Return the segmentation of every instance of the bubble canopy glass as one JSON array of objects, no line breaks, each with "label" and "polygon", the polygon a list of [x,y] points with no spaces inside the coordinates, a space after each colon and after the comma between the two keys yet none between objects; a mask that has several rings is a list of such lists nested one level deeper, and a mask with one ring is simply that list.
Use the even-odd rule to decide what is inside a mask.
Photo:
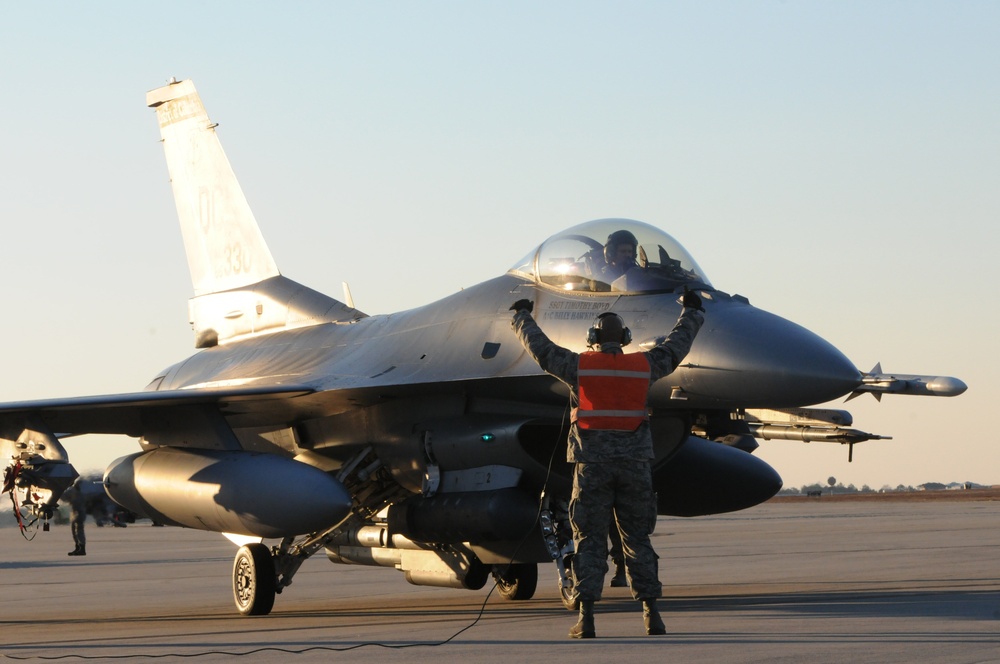
[{"label": "bubble canopy glass", "polygon": [[[601,219],[580,224],[551,237],[508,271],[532,279],[536,282],[562,290],[578,292],[611,292],[629,294],[677,291],[687,285],[711,288],[710,282],[687,251],[667,233],[642,222],[625,219]],[[625,249],[625,259],[615,255],[620,245],[630,245],[633,237],[636,242],[633,258]],[[613,237],[615,246],[610,246]]]}]

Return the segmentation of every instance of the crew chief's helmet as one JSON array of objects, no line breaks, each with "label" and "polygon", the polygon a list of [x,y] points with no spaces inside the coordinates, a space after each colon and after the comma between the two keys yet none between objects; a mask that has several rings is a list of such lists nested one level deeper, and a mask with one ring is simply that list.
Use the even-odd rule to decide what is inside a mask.
[{"label": "crew chief's helmet", "polygon": [[623,320],[618,314],[611,312],[606,312],[599,315],[588,331],[587,341],[588,345],[593,346],[608,342],[615,342],[625,346],[631,342],[632,338],[630,330],[625,325]]}]

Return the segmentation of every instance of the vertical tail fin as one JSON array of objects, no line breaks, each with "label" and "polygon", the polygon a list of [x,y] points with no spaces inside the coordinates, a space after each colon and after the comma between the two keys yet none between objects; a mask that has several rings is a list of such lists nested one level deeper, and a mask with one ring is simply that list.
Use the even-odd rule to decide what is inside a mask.
[{"label": "vertical tail fin", "polygon": [[355,320],[365,316],[362,312],[280,275],[217,136],[192,82],[188,80],[169,84],[147,93],[147,105],[156,109],[195,294],[188,305],[198,348],[203,348],[255,335],[327,322]]},{"label": "vertical tail fin", "polygon": [[170,177],[196,296],[239,288],[273,277],[279,273],[232,169],[192,81],[172,82],[147,94],[147,105],[156,109]]}]

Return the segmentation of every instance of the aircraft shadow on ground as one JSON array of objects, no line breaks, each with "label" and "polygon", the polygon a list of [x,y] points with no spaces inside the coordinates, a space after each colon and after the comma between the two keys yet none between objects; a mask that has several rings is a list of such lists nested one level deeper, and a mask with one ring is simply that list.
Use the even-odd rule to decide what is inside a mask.
[{"label": "aircraft shadow on ground", "polygon": [[837,618],[882,618],[905,617],[922,618],[1000,620],[1000,590],[926,590],[896,591],[876,590],[799,593],[786,593],[690,598],[665,601],[665,609],[671,612],[723,612],[730,610],[753,613],[758,612],[794,614],[811,614],[818,617]]}]

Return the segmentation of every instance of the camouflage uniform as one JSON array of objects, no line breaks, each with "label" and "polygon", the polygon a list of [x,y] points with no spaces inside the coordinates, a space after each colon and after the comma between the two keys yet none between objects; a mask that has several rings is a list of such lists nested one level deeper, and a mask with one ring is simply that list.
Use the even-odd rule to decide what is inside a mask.
[{"label": "camouflage uniform", "polygon": [[78,480],[63,492],[61,499],[69,504],[70,510],[70,525],[75,547],[69,555],[85,555],[86,541],[84,524],[86,517],[86,503],[80,480]]},{"label": "camouflage uniform", "polygon": [[[580,429],[575,422],[570,426],[567,460],[575,464],[570,514],[576,546],[573,569],[580,600],[600,600],[604,578],[607,571],[608,533],[616,514],[623,542],[623,550],[633,597],[637,599],[655,599],[663,594],[657,571],[657,557],[648,538],[657,517],[650,462],[655,455],[647,419],[635,431]],[[579,354],[557,345],[542,332],[528,311],[520,309],[513,317],[512,326],[525,348],[543,370],[570,386],[574,404],[578,402],[578,378]],[[672,331],[662,343],[645,353],[650,367],[650,385],[673,371],[687,354],[703,321],[702,315],[694,308],[684,308]],[[599,351],[606,353],[623,353],[619,343],[602,343]]]},{"label": "camouflage uniform", "polygon": [[617,524],[617,520],[615,516],[609,523],[609,554],[611,559],[615,566],[615,574],[610,586],[615,587],[620,574],[624,576],[625,570],[621,536]]}]

